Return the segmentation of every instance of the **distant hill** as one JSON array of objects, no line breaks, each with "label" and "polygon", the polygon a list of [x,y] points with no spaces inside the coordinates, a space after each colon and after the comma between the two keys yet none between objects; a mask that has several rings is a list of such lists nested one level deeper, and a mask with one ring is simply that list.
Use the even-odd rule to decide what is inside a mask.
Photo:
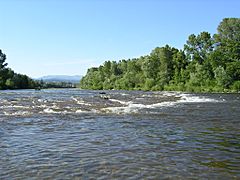
[{"label": "distant hill", "polygon": [[81,78],[83,77],[79,75],[70,76],[66,75],[47,75],[49,76],[44,76],[36,79],[39,80],[43,80],[45,82],[68,82],[75,83],[79,83]]}]

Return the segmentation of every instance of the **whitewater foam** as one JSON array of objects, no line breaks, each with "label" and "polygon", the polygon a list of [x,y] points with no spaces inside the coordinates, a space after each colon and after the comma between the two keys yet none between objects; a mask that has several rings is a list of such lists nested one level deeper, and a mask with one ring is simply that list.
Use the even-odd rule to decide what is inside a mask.
[{"label": "whitewater foam", "polygon": [[189,94],[181,94],[180,97],[181,95],[181,99],[177,101],[180,103],[199,103],[203,102],[201,103],[208,102],[222,102],[226,100],[223,99],[219,100],[205,97],[203,96],[196,96]]},{"label": "whitewater foam", "polygon": [[47,108],[45,109],[41,112],[39,113],[53,114],[68,114],[73,112],[71,112],[66,110],[62,111],[57,111],[50,108]]},{"label": "whitewater foam", "polygon": [[124,105],[128,105],[132,103],[132,101],[123,101],[115,99],[109,99],[110,101],[119,103]]},{"label": "whitewater foam", "polygon": [[85,100],[74,98],[76,97],[70,97],[79,105],[83,105],[90,106],[92,105],[83,101]]},{"label": "whitewater foam", "polygon": [[59,113],[50,108],[47,108],[42,111],[45,113]]},{"label": "whitewater foam", "polygon": [[19,111],[15,112],[3,112],[4,115],[9,116],[22,116],[31,115],[32,113],[28,111]]},{"label": "whitewater foam", "polygon": [[174,101],[166,101],[158,103],[143,105],[145,104],[134,103],[131,101],[127,102],[115,99],[108,99],[113,102],[117,102],[123,105],[127,105],[126,106],[120,107],[110,107],[102,108],[102,111],[108,113],[122,114],[137,113],[141,110],[143,109],[147,109],[160,108],[176,106],[177,104],[186,103],[197,103],[216,102],[222,102],[225,100],[220,100],[209,98],[202,96],[195,96],[190,94],[170,93],[167,92],[163,95],[170,97],[177,97],[181,99]]},{"label": "whitewater foam", "polygon": [[11,109],[9,108],[13,109],[11,108],[15,109],[13,108],[22,109],[27,109],[31,108],[27,106],[15,105],[2,105],[4,106],[0,106],[1,109]]}]

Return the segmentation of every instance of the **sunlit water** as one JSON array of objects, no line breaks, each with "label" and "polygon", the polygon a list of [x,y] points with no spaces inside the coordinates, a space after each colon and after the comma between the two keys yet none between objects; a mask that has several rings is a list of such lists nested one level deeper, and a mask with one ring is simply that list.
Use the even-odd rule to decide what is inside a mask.
[{"label": "sunlit water", "polygon": [[22,91],[0,91],[0,179],[165,179],[236,179],[240,178],[240,94],[191,94],[171,92],[113,91],[52,90],[43,90],[39,91],[29,90]]}]

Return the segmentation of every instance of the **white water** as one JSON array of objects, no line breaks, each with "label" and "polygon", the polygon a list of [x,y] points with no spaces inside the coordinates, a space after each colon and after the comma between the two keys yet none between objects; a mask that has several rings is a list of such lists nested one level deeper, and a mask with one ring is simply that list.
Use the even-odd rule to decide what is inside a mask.
[{"label": "white water", "polygon": [[[180,97],[180,100],[167,102],[163,102],[145,105],[143,104],[136,104],[131,101],[123,101],[115,99],[108,99],[114,102],[119,102],[119,103],[127,106],[123,107],[111,107],[103,108],[102,110],[105,112],[109,113],[124,114],[133,113],[137,113],[142,109],[160,108],[167,107],[172,107],[178,105],[182,103],[202,103],[213,102],[215,103],[224,101],[224,99],[220,100],[209,98],[202,96],[196,96],[191,94],[187,94],[171,92],[166,92],[162,95],[165,96],[171,97],[173,96]],[[146,95],[142,97],[150,97],[150,95]]]},{"label": "white water", "polygon": [[178,106],[182,104],[193,103],[219,103],[225,100],[221,98],[216,99],[208,97],[203,95],[189,94],[177,92],[151,92],[153,93],[144,92],[137,94],[131,94],[131,90],[129,94],[116,92],[107,94],[108,98],[102,98],[102,95],[98,95],[97,93],[86,96],[73,95],[69,94],[71,96],[65,98],[65,100],[61,99],[61,94],[53,94],[54,99],[50,99],[53,97],[35,98],[34,95],[14,98],[14,101],[8,101],[4,98],[0,103],[0,109],[2,109],[2,114],[0,111],[0,114],[8,115],[25,116],[30,115],[34,113],[49,114],[74,114],[74,113],[78,114],[82,113],[86,114],[97,113],[129,114],[142,113],[152,113],[152,109],[160,109],[170,107]]}]

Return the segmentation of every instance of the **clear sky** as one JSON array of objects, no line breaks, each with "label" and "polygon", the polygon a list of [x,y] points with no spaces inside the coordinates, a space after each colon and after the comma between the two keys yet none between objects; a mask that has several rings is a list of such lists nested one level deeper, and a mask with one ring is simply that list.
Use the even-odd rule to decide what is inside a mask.
[{"label": "clear sky", "polygon": [[29,75],[31,77],[38,77],[46,75],[84,75],[89,67],[101,65],[105,60],[119,60],[125,58],[127,59],[149,54],[153,48],[163,46],[167,44],[178,48],[182,48],[187,38],[191,34],[197,34],[203,31],[207,31],[212,34],[216,32],[217,27],[221,20],[226,17],[240,17],[240,0],[0,0],[0,48],[7,56],[7,61],[9,65],[15,72]]}]

